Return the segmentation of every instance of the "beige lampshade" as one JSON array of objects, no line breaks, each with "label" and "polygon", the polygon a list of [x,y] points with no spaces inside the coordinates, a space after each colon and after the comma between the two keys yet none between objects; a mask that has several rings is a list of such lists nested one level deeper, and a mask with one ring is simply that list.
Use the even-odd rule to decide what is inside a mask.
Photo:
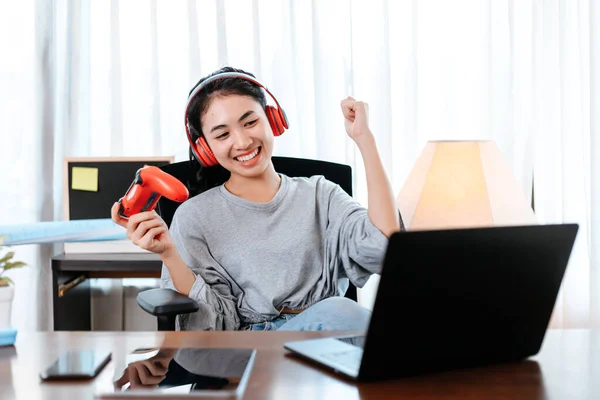
[{"label": "beige lampshade", "polygon": [[398,195],[397,202],[407,230],[443,229],[511,225],[524,225],[537,224],[534,213],[514,175],[494,141],[432,141],[427,144]]}]

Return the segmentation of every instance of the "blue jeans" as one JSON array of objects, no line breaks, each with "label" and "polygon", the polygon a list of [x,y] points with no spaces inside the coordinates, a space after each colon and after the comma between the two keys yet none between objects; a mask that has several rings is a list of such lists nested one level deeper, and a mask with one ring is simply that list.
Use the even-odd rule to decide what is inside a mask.
[{"label": "blue jeans", "polygon": [[246,329],[255,331],[294,330],[292,331],[313,330],[367,330],[370,319],[371,312],[354,301],[344,297],[332,297],[323,300],[308,308],[299,314],[282,314],[271,321],[267,321],[250,325]]}]

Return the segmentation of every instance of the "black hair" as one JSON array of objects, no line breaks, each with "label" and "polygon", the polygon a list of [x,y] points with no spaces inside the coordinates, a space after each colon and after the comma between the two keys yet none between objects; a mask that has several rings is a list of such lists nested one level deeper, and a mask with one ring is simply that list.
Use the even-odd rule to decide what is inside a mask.
[{"label": "black hair", "polygon": [[[191,138],[194,143],[201,136],[206,137],[202,131],[201,118],[208,108],[213,97],[220,95],[239,95],[251,97],[261,104],[262,108],[266,110],[267,100],[265,94],[261,87],[249,81],[239,78],[232,77],[217,80],[210,83],[203,88],[194,98],[189,106],[188,118]],[[191,164],[196,172],[197,181],[190,189],[195,193],[199,193],[211,188],[225,183],[230,177],[230,172],[220,165],[209,167],[205,167],[200,164],[190,149],[189,155]],[[215,75],[223,73],[232,72],[242,73],[250,76],[255,77],[253,74],[240,69],[226,66],[199,80],[197,84],[191,89],[189,95],[193,92],[195,88],[207,79]]]}]

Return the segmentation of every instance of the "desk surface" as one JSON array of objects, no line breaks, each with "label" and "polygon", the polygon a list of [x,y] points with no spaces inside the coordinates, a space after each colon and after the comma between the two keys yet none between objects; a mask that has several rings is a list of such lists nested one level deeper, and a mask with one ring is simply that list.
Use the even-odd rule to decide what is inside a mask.
[{"label": "desk surface", "polygon": [[38,376],[39,371],[68,349],[91,347],[112,350],[113,360],[96,379],[111,379],[114,373],[116,359],[127,352],[140,347],[180,345],[194,347],[244,347],[258,349],[253,371],[244,398],[251,399],[384,399],[396,397],[426,399],[600,399],[600,331],[574,330],[550,330],[547,335],[540,354],[525,362],[443,373],[380,383],[356,384],[290,355],[281,347],[285,341],[305,338],[331,336],[336,332],[158,332],[139,333],[79,332],[19,333],[15,347],[0,348],[0,397],[7,400],[18,399],[94,399],[94,382],[70,384],[60,383],[41,383]]}]

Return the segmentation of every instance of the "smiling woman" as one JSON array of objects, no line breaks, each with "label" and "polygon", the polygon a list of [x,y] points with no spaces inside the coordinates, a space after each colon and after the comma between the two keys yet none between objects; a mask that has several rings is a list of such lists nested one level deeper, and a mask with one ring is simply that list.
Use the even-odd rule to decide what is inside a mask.
[{"label": "smiling woman", "polygon": [[[320,176],[293,178],[276,172],[271,159],[275,139],[288,128],[287,117],[273,95],[251,75],[244,71],[226,67],[201,80],[190,94],[186,111],[186,126],[192,159],[198,163],[200,183],[207,168],[218,168],[224,172],[222,182],[212,182],[216,186],[188,200],[176,210],[170,229],[155,212],[135,214],[127,221],[120,220],[113,207],[113,220],[125,227],[131,240],[141,247],[160,254],[163,263],[162,286],[174,289],[198,301],[200,310],[192,315],[179,316],[177,323],[180,329],[321,330],[366,330],[370,315],[368,309],[344,297],[343,289],[337,286],[341,279],[348,278],[355,286],[362,287],[373,273],[379,274],[389,235],[400,228],[393,195],[368,124],[368,106],[349,97],[340,103],[347,134],[357,145],[364,160],[372,206],[368,211],[338,186]],[[268,93],[277,105],[268,105],[264,92]]]}]

